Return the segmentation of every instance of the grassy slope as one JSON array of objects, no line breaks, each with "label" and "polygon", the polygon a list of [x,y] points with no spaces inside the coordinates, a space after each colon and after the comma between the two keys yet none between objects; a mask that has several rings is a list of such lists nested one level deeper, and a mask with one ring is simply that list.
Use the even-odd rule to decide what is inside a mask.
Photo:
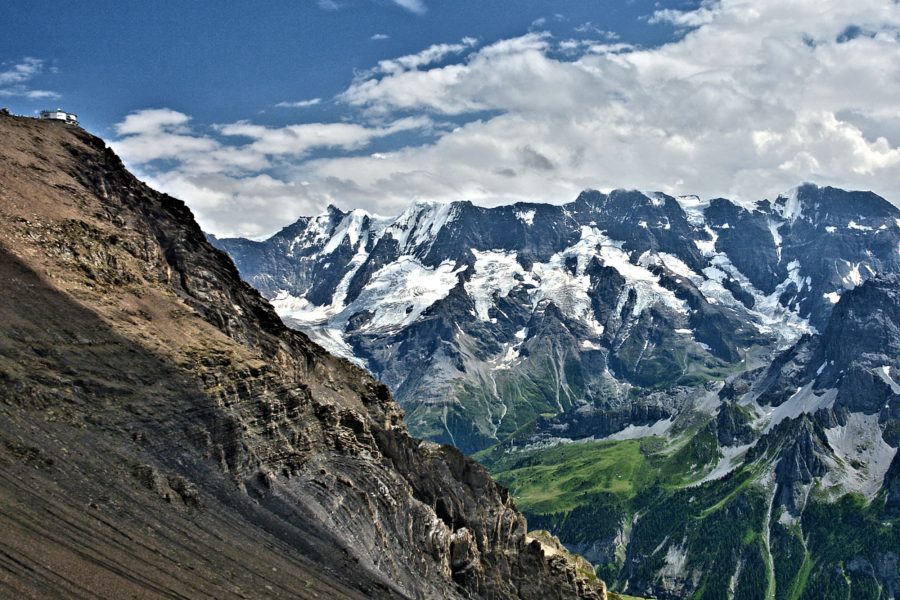
[{"label": "grassy slope", "polygon": [[[532,526],[551,529],[570,544],[590,544],[593,540],[613,538],[620,523],[630,523],[634,514],[663,501],[689,482],[695,480],[719,458],[715,440],[706,428],[683,438],[681,442],[667,446],[662,439],[653,437],[637,440],[573,443],[545,449],[507,454],[498,449],[481,453],[478,458],[491,468],[500,482],[510,487],[519,505],[528,515]],[[616,562],[600,566],[599,573],[609,582],[616,582],[625,556],[622,548]]]},{"label": "grassy slope", "polygon": [[667,447],[661,438],[653,437],[636,440],[576,443],[560,445],[550,448],[509,454],[496,449],[474,455],[496,474],[499,481],[510,488],[521,506],[533,514],[544,514],[564,512],[591,503],[598,494],[610,495],[622,501],[632,500],[640,493],[657,486],[673,490],[697,478],[705,466],[713,464],[719,455],[712,434],[705,429],[676,445]]},{"label": "grassy slope", "polygon": [[[874,565],[878,555],[900,548],[900,519],[884,514],[883,499],[868,504],[860,496],[848,495],[833,504],[813,499],[802,516],[802,525],[783,526],[773,514],[770,535],[773,572],[768,560],[764,534],[769,494],[757,483],[763,464],[741,468],[718,481],[687,488],[715,463],[718,456],[716,443],[707,429],[692,430],[678,443],[668,447],[659,439],[573,443],[544,449],[509,453],[494,449],[478,456],[511,491],[529,519],[530,526],[547,529],[575,548],[589,546],[598,540],[612,540],[623,526],[630,532],[630,553],[642,558],[627,577],[633,590],[653,581],[665,562],[665,546],[673,541],[689,550],[685,570],[702,573],[694,598],[730,597],[728,589],[733,582],[735,598],[763,598],[766,592],[764,582],[774,576],[776,599],[851,598],[885,598],[879,583],[854,559],[861,556]],[[597,565],[599,574],[616,590],[625,587],[624,548],[619,548],[613,562]],[[635,526],[631,526],[635,514],[641,515]]]}]

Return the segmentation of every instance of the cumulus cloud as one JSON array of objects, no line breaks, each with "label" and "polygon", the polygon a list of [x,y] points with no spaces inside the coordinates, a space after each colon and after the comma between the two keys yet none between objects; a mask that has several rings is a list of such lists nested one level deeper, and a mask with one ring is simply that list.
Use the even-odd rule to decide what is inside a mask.
[{"label": "cumulus cloud", "polygon": [[[168,159],[176,160],[184,166],[195,164],[200,158],[219,152],[223,146],[214,139],[195,135],[187,126],[190,119],[188,115],[169,109],[148,109],[129,114],[123,121],[115,126],[116,133],[122,137],[114,144],[125,160],[139,164]],[[217,169],[228,168],[224,164]]]},{"label": "cumulus cloud", "polygon": [[[774,196],[804,181],[872,190],[897,203],[900,199],[900,49],[900,3],[882,0],[759,0],[706,2],[694,11],[659,11],[647,19],[684,29],[676,40],[658,47],[638,48],[611,40],[563,42],[538,31],[478,47],[474,42],[433,46],[416,54],[384,62],[355,79],[338,99],[362,124],[304,124],[272,129],[243,122],[217,128],[199,137],[201,142],[183,140],[186,122],[145,114],[148,133],[125,135],[121,143],[133,142],[137,156],[177,153],[175,168],[154,171],[159,184],[179,193],[208,220],[214,233],[265,233],[331,202],[391,215],[415,199],[470,200],[486,205],[522,200],[565,202],[583,189],[624,187],[752,200]],[[429,133],[390,150],[367,152],[368,143],[397,129]],[[173,136],[168,151],[157,138],[149,149],[140,147],[139,139],[145,136]],[[194,150],[189,145],[213,142],[215,149]],[[340,150],[323,155],[315,149],[324,147]]]},{"label": "cumulus cloud", "polygon": [[125,119],[115,126],[116,133],[123,135],[157,133],[167,129],[173,132],[184,132],[188,131],[184,126],[190,121],[190,117],[183,113],[169,109],[145,109],[127,115]]},{"label": "cumulus cloud", "polygon": [[653,13],[648,20],[650,24],[669,23],[676,26],[683,27],[697,27],[712,23],[715,17],[715,9],[707,3],[696,10],[690,11],[683,11],[675,9],[668,9],[658,10]]},{"label": "cumulus cloud", "polygon": [[[413,68],[434,62],[452,52],[460,52],[475,43],[433,46],[418,54],[380,63],[379,70],[390,75],[382,78],[367,77],[357,80],[340,96],[341,100],[352,106],[369,108],[382,113],[394,110],[418,110],[439,112],[448,115],[456,115],[484,110],[496,103],[496,99],[483,97],[485,92],[501,95],[531,95],[528,81],[534,74],[529,69],[531,61],[544,55],[550,47],[548,33],[530,33],[521,37],[497,42],[484,48],[464,63],[453,63],[442,67],[423,70]],[[533,81],[534,85],[544,87],[539,77]],[[521,73],[510,72],[522,68]]]},{"label": "cumulus cloud", "polygon": [[153,186],[187,201],[207,230],[219,234],[260,235],[305,213],[319,210],[324,202],[336,201],[334,197],[309,187],[308,183],[293,177],[275,178],[269,171],[295,172],[295,165],[316,150],[330,149],[352,151],[363,149],[376,139],[414,130],[428,131],[432,126],[432,120],[424,116],[407,117],[370,125],[351,123],[310,123],[267,128],[244,121],[213,126],[205,130],[191,127],[191,116],[169,109],[146,109],[129,114],[114,128],[119,137],[112,143],[113,148]]},{"label": "cumulus cloud", "polygon": [[382,41],[390,39],[390,35],[382,33],[376,33],[376,34],[371,35],[370,40],[375,41]]},{"label": "cumulus cloud", "polygon": [[48,90],[35,89],[30,86],[31,80],[47,71],[44,60],[32,57],[26,57],[17,62],[0,64],[0,97],[20,97],[34,100],[41,99],[57,99],[61,97],[59,93]]},{"label": "cumulus cloud", "polygon": [[[560,46],[547,36],[535,33],[487,46],[464,62],[354,83],[342,96],[350,105],[379,111],[412,110],[458,115],[474,111],[498,111],[498,116],[459,127],[430,146],[406,149],[378,159],[377,167],[365,165],[371,158],[354,157],[319,165],[336,177],[343,164],[357,174],[372,173],[370,179],[354,178],[360,186],[389,184],[406,172],[437,172],[456,181],[445,189],[430,178],[419,192],[447,199],[462,190],[473,200],[489,203],[519,198],[550,199],[585,185],[653,187],[676,193],[726,194],[748,199],[777,194],[805,179],[873,189],[900,200],[900,184],[891,171],[900,166],[897,145],[878,131],[882,122],[886,134],[896,132],[896,98],[900,88],[900,46],[897,34],[900,10],[896,3],[874,2],[841,3],[764,1],[751,4],[727,0],[703,5],[693,12],[658,12],[652,18],[694,28],[681,39],[657,48],[638,49],[622,44],[567,45],[577,56],[565,61],[553,56]],[[533,169],[521,148],[535,147],[534,140],[542,144],[555,169]],[[874,35],[841,38],[850,24]],[[498,170],[517,171],[517,181],[496,180]],[[485,163],[496,168],[475,174],[476,167]]]}]

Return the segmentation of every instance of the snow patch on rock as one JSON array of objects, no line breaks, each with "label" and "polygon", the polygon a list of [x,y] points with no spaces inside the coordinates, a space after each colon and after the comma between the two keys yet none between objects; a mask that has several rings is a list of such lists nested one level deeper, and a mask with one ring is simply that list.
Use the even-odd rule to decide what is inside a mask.
[{"label": "snow patch on rock", "polygon": [[847,226],[849,229],[861,231],[873,231],[872,227],[867,226],[856,223],[854,220],[850,220]]},{"label": "snow patch on rock", "polygon": [[709,200],[702,200],[699,196],[693,195],[679,196],[675,198],[678,203],[684,212],[689,223],[698,227],[705,225],[705,210],[710,204]]},{"label": "snow patch on rock", "polygon": [[521,221],[527,225],[532,226],[534,222],[534,218],[537,211],[532,209],[530,210],[524,210],[516,211],[516,217]]},{"label": "snow patch on rock", "polygon": [[885,382],[888,384],[894,394],[900,394],[900,384],[891,375],[892,370],[896,371],[897,370],[889,365],[883,365],[874,370],[875,374]]},{"label": "snow patch on rock", "polygon": [[720,448],[722,456],[714,468],[704,477],[692,485],[699,485],[711,481],[719,479],[730,473],[741,464],[743,458],[746,453],[753,445],[752,443],[744,445],[727,447]]},{"label": "snow patch on rock", "polygon": [[431,247],[442,228],[454,220],[458,212],[458,206],[453,203],[427,202],[419,201],[405,210],[385,231],[397,240],[403,253],[415,253],[420,256],[426,254]]},{"label": "snow patch on rock", "polygon": [[779,263],[781,262],[782,250],[782,237],[779,231],[780,224],[777,223],[770,218],[767,223],[775,245],[776,253],[777,258]]},{"label": "snow patch on rock", "polygon": [[480,251],[472,249],[475,259],[475,273],[464,285],[466,292],[475,304],[477,317],[484,322],[489,320],[488,310],[495,304],[495,299],[504,297],[525,279],[525,271],[516,259],[518,255],[514,252],[492,251]]},{"label": "snow patch on rock", "polygon": [[345,216],[336,228],[335,231],[322,250],[322,254],[331,254],[341,245],[345,238],[349,239],[350,248],[355,248],[360,239],[363,237],[363,228],[365,219],[369,215],[361,210],[354,210]]},{"label": "snow patch on rock", "polygon": [[366,327],[370,329],[378,329],[407,326],[415,321],[426,309],[439,300],[446,298],[450,291],[457,283],[458,275],[465,267],[454,268],[453,262],[447,260],[434,268],[425,267],[418,259],[408,256],[402,256],[396,261],[377,271],[363,289],[353,306],[374,311],[374,316]]},{"label": "snow patch on rock", "polygon": [[838,393],[833,388],[817,394],[813,389],[814,382],[810,382],[804,386],[797,389],[788,400],[776,407],[755,405],[762,416],[754,424],[757,428],[764,427],[763,434],[769,433],[773,428],[786,419],[794,419],[803,414],[814,414],[820,410],[832,407]]},{"label": "snow patch on rock", "polygon": [[799,188],[794,188],[785,195],[778,199],[783,201],[781,207],[781,214],[784,219],[788,221],[793,222],[802,216],[802,205],[799,198]]}]

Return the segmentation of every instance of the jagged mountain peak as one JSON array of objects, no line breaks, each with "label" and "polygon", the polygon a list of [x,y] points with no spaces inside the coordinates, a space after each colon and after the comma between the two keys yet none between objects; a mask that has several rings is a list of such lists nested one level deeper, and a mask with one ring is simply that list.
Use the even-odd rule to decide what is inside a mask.
[{"label": "jagged mountain peak", "polygon": [[883,275],[878,274],[842,296],[831,315],[823,334],[823,342],[826,346],[825,359],[834,362],[838,371],[847,368],[851,357],[858,357],[868,367],[890,366],[896,369],[900,368],[900,274],[894,272]]},{"label": "jagged mountain peak", "polygon": [[347,213],[339,208],[338,206],[330,202],[326,207],[325,211],[320,214],[326,215],[335,214],[341,217],[345,216]]},{"label": "jagged mountain peak", "polygon": [[819,186],[813,183],[805,183],[777,197],[772,205],[773,211],[790,224],[799,219],[814,223],[818,223],[855,228],[851,223],[863,228],[871,225],[858,222],[872,219],[879,221],[874,227],[882,225],[881,220],[900,217],[900,210],[885,199],[870,191],[848,191],[829,186]]}]

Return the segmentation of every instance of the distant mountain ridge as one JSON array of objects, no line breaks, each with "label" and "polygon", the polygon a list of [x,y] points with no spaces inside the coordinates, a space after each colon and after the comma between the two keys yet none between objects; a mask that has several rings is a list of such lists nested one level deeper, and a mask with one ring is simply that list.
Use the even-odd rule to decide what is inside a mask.
[{"label": "distant mountain ridge", "polygon": [[[564,206],[525,203],[486,209],[467,202],[414,204],[395,219],[378,218],[361,211],[343,212],[332,206],[321,216],[301,219],[264,242],[214,238],[213,243],[231,255],[245,279],[270,299],[281,316],[331,349],[364,364],[396,393],[414,432],[471,451],[479,450],[528,425],[541,415],[565,413],[599,400],[614,412],[628,408],[620,400],[635,390],[695,386],[737,370],[823,327],[840,295],[877,273],[895,272],[900,264],[900,210],[876,195],[806,184],[772,202],[760,201],[751,208],[723,199],[711,200],[623,190],[584,193]],[[675,411],[663,403],[645,409],[653,418]],[[621,423],[642,419],[635,413]]]}]

